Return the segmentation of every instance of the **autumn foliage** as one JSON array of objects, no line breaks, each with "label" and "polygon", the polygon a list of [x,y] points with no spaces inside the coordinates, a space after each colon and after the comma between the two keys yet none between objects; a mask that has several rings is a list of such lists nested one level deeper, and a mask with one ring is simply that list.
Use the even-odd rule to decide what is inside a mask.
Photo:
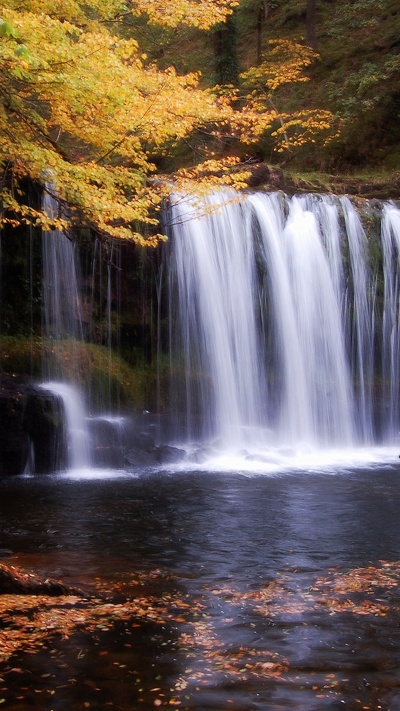
[{"label": "autumn foliage", "polygon": [[[140,37],[129,36],[121,30],[126,15],[144,17],[150,23],[174,27],[189,23],[203,31],[224,20],[238,3],[234,0],[190,0],[123,3],[119,0],[93,0],[83,3],[78,0],[27,0],[22,4],[14,0],[0,4],[0,144],[2,223],[31,223],[45,229],[87,226],[99,236],[133,240],[141,244],[155,244],[159,238],[157,211],[173,181],[186,189],[192,181],[209,185],[215,182],[243,187],[245,176],[239,164],[237,144],[250,147],[266,129],[275,132],[277,146],[288,146],[290,125],[296,127],[294,142],[314,139],[315,132],[330,130],[330,117],[327,113],[299,116],[280,116],[272,97],[276,84],[302,80],[302,71],[315,57],[310,50],[299,45],[278,47],[284,58],[271,56],[273,67],[267,62],[243,75],[243,89],[200,89],[198,74],[181,75],[172,67],[162,70],[147,59],[140,46]],[[210,149],[203,154],[203,165],[167,177],[157,175],[159,161],[201,130],[210,137]],[[60,215],[49,218],[40,209],[20,204],[18,187],[22,178],[35,181],[56,195],[60,203]],[[227,147],[233,140],[235,148],[232,153]]]}]

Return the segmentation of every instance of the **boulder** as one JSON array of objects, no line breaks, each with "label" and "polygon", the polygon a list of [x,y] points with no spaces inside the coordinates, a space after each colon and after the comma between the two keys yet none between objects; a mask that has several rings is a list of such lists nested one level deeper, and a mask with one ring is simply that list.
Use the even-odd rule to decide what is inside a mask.
[{"label": "boulder", "polygon": [[170,445],[164,444],[156,447],[155,454],[156,458],[159,463],[166,464],[176,463],[185,459],[186,457],[186,451],[182,449]]},{"label": "boulder", "polygon": [[63,402],[59,395],[36,386],[25,380],[2,375],[0,381],[0,475],[18,475],[26,472],[29,465],[31,472],[44,473],[51,472],[66,468],[68,451],[67,432]]},{"label": "boulder", "polygon": [[202,464],[216,456],[216,451],[209,447],[204,446],[200,447],[190,454],[188,458],[190,462],[200,464]]},{"label": "boulder", "polygon": [[24,425],[24,415],[26,399],[26,386],[22,384],[5,382],[2,377],[0,388],[0,475],[17,475],[23,473],[27,464],[29,451],[29,437]]},{"label": "boulder", "polygon": [[114,419],[103,417],[95,417],[88,420],[88,425],[92,450],[92,462],[94,466],[121,469],[124,465],[124,454],[126,447],[126,438],[124,428],[124,423],[118,418]]},{"label": "boulder", "polygon": [[125,461],[126,465],[135,467],[139,467],[154,466],[157,462],[157,460],[154,452],[149,452],[145,450],[138,447],[132,447],[125,455]]},{"label": "boulder", "polygon": [[31,388],[26,397],[23,424],[24,429],[28,435],[33,447],[34,473],[49,473],[65,469],[68,463],[68,450],[67,429],[65,417],[64,405],[61,396],[41,388]]}]

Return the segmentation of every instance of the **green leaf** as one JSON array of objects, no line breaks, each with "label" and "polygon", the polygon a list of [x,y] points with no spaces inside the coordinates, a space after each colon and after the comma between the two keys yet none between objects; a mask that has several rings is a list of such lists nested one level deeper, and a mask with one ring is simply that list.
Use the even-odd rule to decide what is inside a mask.
[{"label": "green leaf", "polygon": [[13,27],[10,23],[0,18],[0,37],[11,37],[16,38],[18,37],[18,33],[17,29]]},{"label": "green leaf", "polygon": [[18,47],[15,51],[16,56],[17,56],[22,59],[24,59],[28,61],[30,61],[32,57],[29,49],[26,45],[22,44],[18,46]]}]

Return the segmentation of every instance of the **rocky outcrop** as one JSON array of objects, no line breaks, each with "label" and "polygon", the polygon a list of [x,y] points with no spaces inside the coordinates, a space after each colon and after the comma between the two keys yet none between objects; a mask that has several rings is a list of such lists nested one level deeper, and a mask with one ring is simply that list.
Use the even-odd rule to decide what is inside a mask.
[{"label": "rocky outcrop", "polygon": [[24,415],[24,428],[28,435],[33,451],[34,473],[49,473],[66,468],[68,460],[68,449],[66,425],[63,402],[59,395],[43,389],[32,388],[27,394]]},{"label": "rocky outcrop", "polygon": [[102,417],[91,418],[88,422],[88,427],[90,435],[92,463],[97,467],[108,467],[118,469],[124,468],[124,452],[126,448],[126,436],[124,422],[118,418],[110,419]]},{"label": "rocky outcrop", "polygon": [[47,473],[65,468],[67,463],[67,437],[63,404],[60,396],[21,380],[3,376],[0,381],[0,475],[21,475],[30,465],[36,473]]},{"label": "rocky outcrop", "polygon": [[0,386],[0,475],[11,475],[23,473],[28,460],[29,448],[29,438],[24,426],[24,416],[26,401],[26,387],[16,383],[8,382]]},{"label": "rocky outcrop", "polygon": [[158,418],[153,418],[150,413],[143,413],[143,415],[137,419],[127,437],[127,448],[125,454],[125,465],[128,470],[131,468],[136,469],[144,467],[153,467],[162,464],[171,464],[176,463],[185,459],[187,455],[185,450],[165,443],[158,442],[160,428],[156,424]]}]

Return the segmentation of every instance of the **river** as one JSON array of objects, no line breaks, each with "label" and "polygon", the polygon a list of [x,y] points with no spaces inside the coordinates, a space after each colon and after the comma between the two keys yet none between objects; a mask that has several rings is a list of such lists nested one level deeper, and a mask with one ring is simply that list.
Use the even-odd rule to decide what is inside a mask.
[{"label": "river", "polygon": [[256,710],[335,711],[339,709],[400,709],[400,598],[398,584],[400,577],[400,463],[395,460],[388,464],[332,471],[299,471],[273,475],[206,471],[90,472],[8,478],[0,481],[2,561],[85,588],[114,590],[113,601],[140,600],[139,615],[129,615],[110,626],[98,624],[92,634],[76,626],[65,640],[57,637],[33,654],[21,649],[1,668],[0,700],[8,710],[77,711],[81,709],[150,709],[175,706],[189,711]]}]

